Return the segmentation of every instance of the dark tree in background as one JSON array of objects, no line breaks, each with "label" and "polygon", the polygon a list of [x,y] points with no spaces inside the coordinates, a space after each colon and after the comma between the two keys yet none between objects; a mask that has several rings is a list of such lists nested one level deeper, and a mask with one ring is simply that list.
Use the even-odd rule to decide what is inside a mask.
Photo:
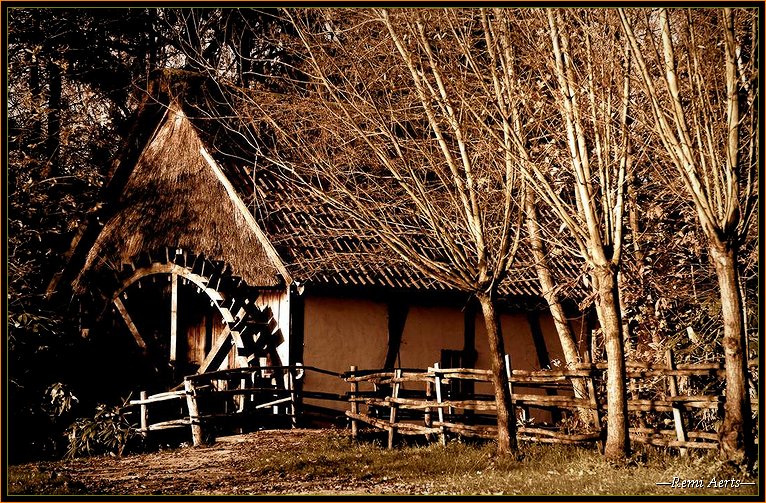
[{"label": "dark tree in background", "polygon": [[8,91],[8,288],[8,334],[10,419],[13,427],[20,427],[11,438],[11,454],[33,455],[54,448],[45,438],[54,423],[67,420],[56,416],[73,404],[66,387],[48,387],[57,382],[74,382],[75,355],[82,343],[75,332],[77,324],[68,305],[54,307],[44,302],[45,287],[54,273],[62,267],[62,256],[87,211],[93,206],[126,121],[133,107],[133,89],[148,72],[149,52],[154,51],[150,37],[151,19],[150,11],[8,9],[8,40],[7,69],[11,77]]}]

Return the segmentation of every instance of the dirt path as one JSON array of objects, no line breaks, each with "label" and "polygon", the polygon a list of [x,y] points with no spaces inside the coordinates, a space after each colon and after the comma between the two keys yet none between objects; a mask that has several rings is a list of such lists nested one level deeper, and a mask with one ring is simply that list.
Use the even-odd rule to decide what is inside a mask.
[{"label": "dirt path", "polygon": [[[382,449],[382,436],[367,431],[360,442],[351,441],[349,429],[296,429],[292,430],[271,430],[220,438],[212,446],[178,448],[149,453],[116,457],[105,456],[10,466],[8,473],[8,495],[160,495],[179,496],[278,495],[469,495],[479,494],[536,495],[692,495],[722,497],[726,495],[755,495],[758,491],[757,479],[722,464],[713,457],[674,457],[664,453],[636,458],[618,466],[604,460],[595,449],[560,448],[555,446],[527,445],[520,460],[495,458],[493,445],[478,446],[452,441],[446,446],[402,445],[393,450]],[[737,485],[722,489],[705,487],[656,485],[660,482],[678,481],[706,483],[712,480],[737,480]]]},{"label": "dirt path", "polygon": [[[196,448],[189,447],[146,454],[132,455],[121,458],[105,456],[31,465],[21,465],[11,469],[37,471],[39,476],[50,477],[51,485],[63,490],[83,494],[154,495],[228,495],[283,494],[425,494],[429,488],[390,480],[360,479],[349,477],[314,477],[270,472],[265,474],[249,468],[257,457],[267,457],[271,454],[284,452],[328,433],[328,430],[287,430],[272,430],[221,438],[212,446]],[[344,434],[334,430],[331,434]]]}]

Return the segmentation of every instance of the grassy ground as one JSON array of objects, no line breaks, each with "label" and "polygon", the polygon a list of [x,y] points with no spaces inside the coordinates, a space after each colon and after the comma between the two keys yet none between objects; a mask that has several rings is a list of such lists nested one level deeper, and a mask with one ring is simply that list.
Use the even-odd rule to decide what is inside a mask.
[{"label": "grassy ground", "polygon": [[497,459],[492,443],[483,445],[452,441],[445,447],[437,445],[401,445],[393,450],[385,450],[374,436],[355,442],[342,430],[302,431],[294,432],[259,432],[203,448],[185,448],[119,458],[102,457],[56,463],[9,467],[9,490],[13,494],[321,494],[510,495],[671,495],[678,496],[699,495],[714,496],[758,494],[758,486],[687,488],[655,485],[659,482],[702,480],[705,487],[712,479],[751,482],[755,480],[721,464],[710,456],[691,455],[683,458],[653,449],[637,453],[625,464],[613,466],[592,449],[545,445],[523,445],[520,459]]},{"label": "grassy ground", "polygon": [[689,495],[756,494],[756,486],[741,486],[737,489],[683,488],[656,485],[656,482],[672,482],[674,477],[683,480],[703,480],[706,487],[712,479],[732,479],[750,482],[756,481],[722,464],[711,456],[694,455],[683,458],[653,449],[637,453],[623,466],[607,462],[596,450],[576,447],[531,444],[522,445],[520,459],[497,459],[494,443],[479,445],[453,441],[444,447],[437,445],[407,446],[392,450],[383,449],[380,442],[355,442],[346,436],[332,436],[323,439],[322,445],[300,452],[277,453],[253,463],[252,469],[259,474],[278,473],[283,475],[300,473],[307,477],[345,476],[363,479],[394,480],[424,484],[434,493],[453,494],[578,495],[583,494],[618,495],[672,494]]}]

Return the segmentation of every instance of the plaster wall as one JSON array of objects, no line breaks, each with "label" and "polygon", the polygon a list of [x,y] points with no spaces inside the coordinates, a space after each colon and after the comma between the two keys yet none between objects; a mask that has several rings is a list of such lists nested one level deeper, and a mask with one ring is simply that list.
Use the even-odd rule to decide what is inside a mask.
[{"label": "plaster wall", "polygon": [[[523,313],[501,315],[501,324],[505,349],[510,356],[512,368],[520,370],[538,370],[545,367],[539,360],[528,315]],[[554,361],[558,360],[562,366],[566,364],[559,339],[552,316],[546,311],[531,314],[537,317],[542,337],[551,367],[555,365]],[[490,363],[487,350],[488,346],[487,337],[483,317],[478,313],[476,320],[476,346],[478,353],[476,368],[490,369]],[[553,420],[549,410],[530,408],[527,419],[532,419],[537,422],[547,422]],[[516,385],[513,390],[527,394],[546,394],[543,389]],[[488,383],[477,383],[475,391],[479,393],[490,394],[494,392],[492,386]],[[575,333],[579,334],[582,319],[569,320]]]},{"label": "plaster wall", "polygon": [[[346,372],[352,364],[361,369],[375,369],[383,366],[387,348],[387,308],[385,304],[364,300],[315,296],[305,298],[303,364],[335,372]],[[337,377],[306,371],[304,375],[304,389],[341,394],[347,392],[347,385]],[[306,404],[344,410],[348,408],[346,403],[305,399]]]},{"label": "plaster wall", "polygon": [[442,349],[462,350],[464,346],[464,317],[462,312],[456,308],[451,308],[439,306],[415,306],[410,307],[404,328],[397,365],[403,368],[427,368],[440,361]]}]

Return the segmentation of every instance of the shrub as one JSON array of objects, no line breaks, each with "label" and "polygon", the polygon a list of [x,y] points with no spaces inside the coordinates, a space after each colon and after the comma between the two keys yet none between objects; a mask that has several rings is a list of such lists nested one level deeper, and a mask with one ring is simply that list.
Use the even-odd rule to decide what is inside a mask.
[{"label": "shrub", "polygon": [[87,455],[111,454],[121,456],[127,448],[137,447],[140,443],[140,435],[137,428],[132,425],[128,419],[124,410],[126,403],[121,406],[108,406],[104,404],[97,405],[94,417],[90,418],[78,418],[67,430],[69,445],[66,456],[70,458]]}]

